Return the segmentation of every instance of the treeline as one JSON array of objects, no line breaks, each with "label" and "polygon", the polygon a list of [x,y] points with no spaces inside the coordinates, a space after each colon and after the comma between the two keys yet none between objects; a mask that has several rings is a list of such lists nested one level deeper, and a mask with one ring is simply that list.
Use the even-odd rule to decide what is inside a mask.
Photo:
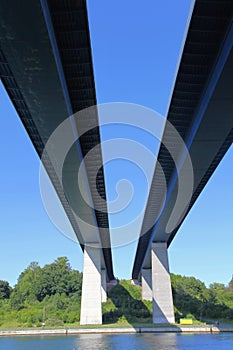
[{"label": "treeline", "polygon": [[[185,317],[191,318],[195,321],[200,321],[225,319],[226,321],[233,321],[233,278],[230,282],[227,287],[219,283],[213,283],[207,288],[203,282],[193,277],[188,277],[171,274],[171,279],[173,295],[176,322]],[[152,317],[152,301],[141,301],[141,287],[137,287],[133,285],[128,281],[123,280],[115,287],[110,291],[108,300],[103,307],[103,318],[106,323],[120,322],[139,323],[151,323]]]},{"label": "treeline", "polygon": [[174,303],[175,307],[176,319],[186,316],[193,317],[200,320],[209,319],[224,319],[233,320],[233,277],[227,287],[220,283],[211,283],[208,289],[203,282],[193,277],[187,277],[171,274],[171,278]]},{"label": "treeline", "polygon": [[[21,326],[25,327],[40,326],[60,326],[72,324],[78,325],[80,315],[81,297],[82,275],[79,271],[72,269],[66,257],[60,257],[50,264],[41,267],[35,262],[32,263],[21,273],[15,286],[12,288],[7,281],[0,280],[0,327],[8,328]],[[213,283],[207,288],[204,283],[193,277],[187,277],[171,274],[171,278],[176,320],[177,322],[182,317],[187,317],[203,321],[207,319],[220,319],[233,320],[233,278],[226,287],[219,283]],[[112,288],[108,295],[108,301],[103,304],[103,319],[104,323],[151,323],[152,319],[152,301],[141,301],[141,287],[133,285],[128,281],[122,280],[119,284]]]},{"label": "treeline", "polygon": [[42,301],[45,297],[63,293],[68,296],[73,295],[75,292],[79,297],[81,294],[81,288],[82,276],[77,270],[72,270],[66,257],[60,257],[52,263],[45,265],[42,269],[37,262],[33,262],[27,267],[25,271],[20,274],[18,281],[10,297],[12,305],[20,309],[26,301]]},{"label": "treeline", "polygon": [[34,325],[41,326],[42,324],[49,325],[62,325],[65,323],[71,323],[79,321],[81,295],[82,277],[82,273],[76,270],[72,270],[67,257],[60,257],[50,264],[40,267],[37,262],[33,262],[21,273],[15,286],[11,288],[8,282],[0,280],[0,326],[11,327],[15,327],[21,325],[30,326]]}]

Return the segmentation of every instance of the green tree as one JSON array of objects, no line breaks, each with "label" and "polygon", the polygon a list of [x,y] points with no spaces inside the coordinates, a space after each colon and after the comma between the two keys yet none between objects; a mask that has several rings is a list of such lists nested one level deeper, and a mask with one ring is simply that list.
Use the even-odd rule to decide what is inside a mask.
[{"label": "green tree", "polygon": [[228,288],[230,292],[233,292],[233,276],[231,280],[229,283]]},{"label": "green tree", "polygon": [[46,295],[50,296],[52,295],[66,293],[64,294],[69,295],[73,293],[77,293],[81,295],[81,291],[82,275],[77,271],[71,269],[68,259],[65,257],[61,257],[57,259],[51,264],[46,264],[40,271],[37,279],[35,285],[35,293],[36,297],[39,301],[43,300]]},{"label": "green tree", "polygon": [[36,300],[35,291],[35,287],[37,278],[41,268],[39,266],[37,262],[32,262],[20,275],[19,277],[16,285],[11,296],[11,304],[14,308],[18,305],[22,306],[27,300],[27,302],[34,301]]},{"label": "green tree", "polygon": [[0,300],[3,299],[9,299],[10,295],[12,291],[12,289],[7,281],[3,280],[0,280]]}]

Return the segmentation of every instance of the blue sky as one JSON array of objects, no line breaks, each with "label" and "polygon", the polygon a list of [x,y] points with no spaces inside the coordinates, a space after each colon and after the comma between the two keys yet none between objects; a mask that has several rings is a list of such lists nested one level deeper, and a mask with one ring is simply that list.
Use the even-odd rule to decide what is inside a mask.
[{"label": "blue sky", "polygon": [[[141,104],[165,115],[190,4],[189,0],[179,0],[178,4],[173,0],[148,0],[144,6],[138,1],[116,1],[101,0],[97,3],[89,0],[88,5],[95,77],[98,103],[125,102]],[[1,171],[0,176],[1,209],[0,214],[1,230],[0,279],[7,279],[13,286],[19,274],[31,261],[38,261],[41,265],[51,262],[59,256],[67,256],[73,267],[81,270],[83,257],[79,246],[62,235],[51,222],[42,205],[39,187],[39,160],[19,119],[2,86],[0,84],[0,94],[2,125],[0,132]],[[171,272],[187,275],[193,275],[209,284],[214,281],[226,283],[231,279],[233,262],[232,248],[233,244],[232,214],[233,202],[232,174],[233,166],[233,149],[231,148],[214,174],[192,209],[178,233],[169,250]],[[126,246],[114,249],[113,254],[115,276],[121,278],[130,278],[136,246],[133,242]],[[106,179],[109,197],[115,197],[115,183],[120,176],[126,177],[138,170],[132,170],[133,164],[117,161],[106,166]],[[142,185],[134,198],[136,205],[143,205],[145,198],[143,179],[138,171],[136,178]],[[101,132],[104,140],[115,133],[107,128]],[[131,131],[118,128],[119,135],[127,136]]]}]

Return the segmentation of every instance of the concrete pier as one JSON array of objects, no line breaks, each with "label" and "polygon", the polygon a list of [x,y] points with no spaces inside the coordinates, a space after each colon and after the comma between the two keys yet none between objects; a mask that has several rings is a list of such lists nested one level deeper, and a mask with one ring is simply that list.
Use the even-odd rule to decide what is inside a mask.
[{"label": "concrete pier", "polygon": [[152,269],[148,268],[149,269],[142,269],[142,300],[148,300],[152,301]]},{"label": "concrete pier", "polygon": [[152,265],[152,285],[153,307],[153,323],[175,323],[172,292],[169,268],[167,249],[167,244],[164,242],[160,243],[152,243],[151,251]]},{"label": "concrete pier", "polygon": [[106,302],[107,300],[107,288],[106,273],[106,269],[102,269],[101,272],[101,298],[102,302]]},{"label": "concrete pier", "polygon": [[102,324],[102,308],[101,304],[102,300],[101,275],[101,250],[98,244],[93,244],[92,242],[91,246],[86,245],[84,251],[84,259],[83,276],[82,289],[81,308],[80,323],[81,325],[92,324]]}]

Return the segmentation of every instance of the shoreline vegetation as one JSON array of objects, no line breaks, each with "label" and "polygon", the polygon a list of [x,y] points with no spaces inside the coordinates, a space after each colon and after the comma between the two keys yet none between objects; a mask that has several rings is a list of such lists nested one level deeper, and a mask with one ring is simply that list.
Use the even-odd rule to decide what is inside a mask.
[{"label": "shoreline vegetation", "polygon": [[[35,262],[31,263],[20,275],[16,284],[12,289],[7,281],[0,280],[0,335],[76,334],[83,333],[131,333],[154,332],[206,332],[233,331],[233,278],[226,287],[219,283],[213,283],[207,288],[204,283],[195,278],[171,274],[171,279],[176,321],[176,325],[153,325],[152,320],[152,301],[141,301],[141,287],[132,285],[130,281],[122,280],[108,292],[108,301],[102,304],[103,320],[103,325],[80,326],[79,321],[81,297],[82,273],[72,269],[66,256],[57,259],[52,263],[41,267]],[[192,319],[193,325],[179,325],[181,318]],[[220,326],[215,326],[218,319]]]}]

